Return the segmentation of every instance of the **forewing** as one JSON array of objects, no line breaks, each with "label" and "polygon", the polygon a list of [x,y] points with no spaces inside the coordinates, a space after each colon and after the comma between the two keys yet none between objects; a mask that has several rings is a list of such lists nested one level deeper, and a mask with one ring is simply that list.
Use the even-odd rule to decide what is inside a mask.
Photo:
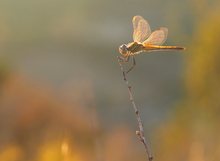
[{"label": "forewing", "polygon": [[161,29],[155,31],[150,35],[148,39],[143,42],[144,45],[149,45],[147,44],[152,45],[161,45],[166,41],[168,33],[168,29],[164,27],[159,28]]},{"label": "forewing", "polygon": [[132,21],[133,23],[133,30],[134,28],[133,34],[133,38],[134,42],[139,42],[141,43],[149,37],[151,33],[151,31],[150,27],[148,23],[145,19],[140,16],[134,16]]}]

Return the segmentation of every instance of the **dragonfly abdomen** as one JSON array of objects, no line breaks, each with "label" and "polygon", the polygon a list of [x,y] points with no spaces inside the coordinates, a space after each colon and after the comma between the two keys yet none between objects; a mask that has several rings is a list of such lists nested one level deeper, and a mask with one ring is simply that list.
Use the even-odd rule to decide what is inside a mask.
[{"label": "dragonfly abdomen", "polygon": [[145,46],[145,50],[184,50],[185,48],[184,47],[174,46],[166,46],[152,45],[145,45],[144,48]]}]

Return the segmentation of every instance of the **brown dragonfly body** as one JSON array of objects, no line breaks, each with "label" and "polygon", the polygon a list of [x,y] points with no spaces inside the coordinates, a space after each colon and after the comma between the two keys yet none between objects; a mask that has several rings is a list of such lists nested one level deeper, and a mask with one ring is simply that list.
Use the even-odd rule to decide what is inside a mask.
[{"label": "brown dragonfly body", "polygon": [[126,45],[124,44],[126,47],[126,53],[122,55],[125,57],[137,55],[143,52],[144,52],[148,53],[146,52],[161,51],[171,51],[176,50],[176,51],[185,49],[183,47],[173,46],[166,46],[152,45],[148,44],[150,45],[144,45],[140,43],[135,42],[131,42],[133,43],[130,43]]},{"label": "brown dragonfly body", "polygon": [[151,31],[150,27],[148,23],[145,19],[140,16],[134,16],[133,21],[132,19],[134,31],[133,34],[133,39],[134,41],[130,43],[121,45],[119,48],[119,52],[122,54],[123,58],[126,58],[126,60],[131,56],[134,58],[133,56],[143,52],[150,53],[148,52],[159,51],[177,51],[186,49],[184,47],[174,46],[162,46],[162,44],[166,41],[168,32],[168,29],[164,27],[162,27],[159,29],[151,33]]}]

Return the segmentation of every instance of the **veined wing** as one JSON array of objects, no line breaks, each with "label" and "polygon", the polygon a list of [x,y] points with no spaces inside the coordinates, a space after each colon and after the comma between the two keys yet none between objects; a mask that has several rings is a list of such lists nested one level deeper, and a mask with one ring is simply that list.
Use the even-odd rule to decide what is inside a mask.
[{"label": "veined wing", "polygon": [[134,16],[132,21],[133,23],[133,30],[134,28],[133,34],[133,38],[134,42],[139,42],[141,43],[149,37],[151,33],[151,31],[150,27],[148,23],[145,19],[140,16]]},{"label": "veined wing", "polygon": [[148,39],[143,42],[144,47],[146,45],[161,45],[166,41],[168,33],[168,29],[164,27],[159,28],[161,29],[155,31],[150,35]]}]

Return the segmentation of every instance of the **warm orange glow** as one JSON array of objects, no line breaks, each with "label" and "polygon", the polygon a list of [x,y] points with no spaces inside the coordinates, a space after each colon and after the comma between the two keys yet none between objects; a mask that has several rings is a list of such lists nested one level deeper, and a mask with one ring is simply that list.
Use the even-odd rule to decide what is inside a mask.
[{"label": "warm orange glow", "polygon": [[64,141],[63,141],[61,145],[61,151],[64,156],[68,155],[69,149],[68,143]]}]

